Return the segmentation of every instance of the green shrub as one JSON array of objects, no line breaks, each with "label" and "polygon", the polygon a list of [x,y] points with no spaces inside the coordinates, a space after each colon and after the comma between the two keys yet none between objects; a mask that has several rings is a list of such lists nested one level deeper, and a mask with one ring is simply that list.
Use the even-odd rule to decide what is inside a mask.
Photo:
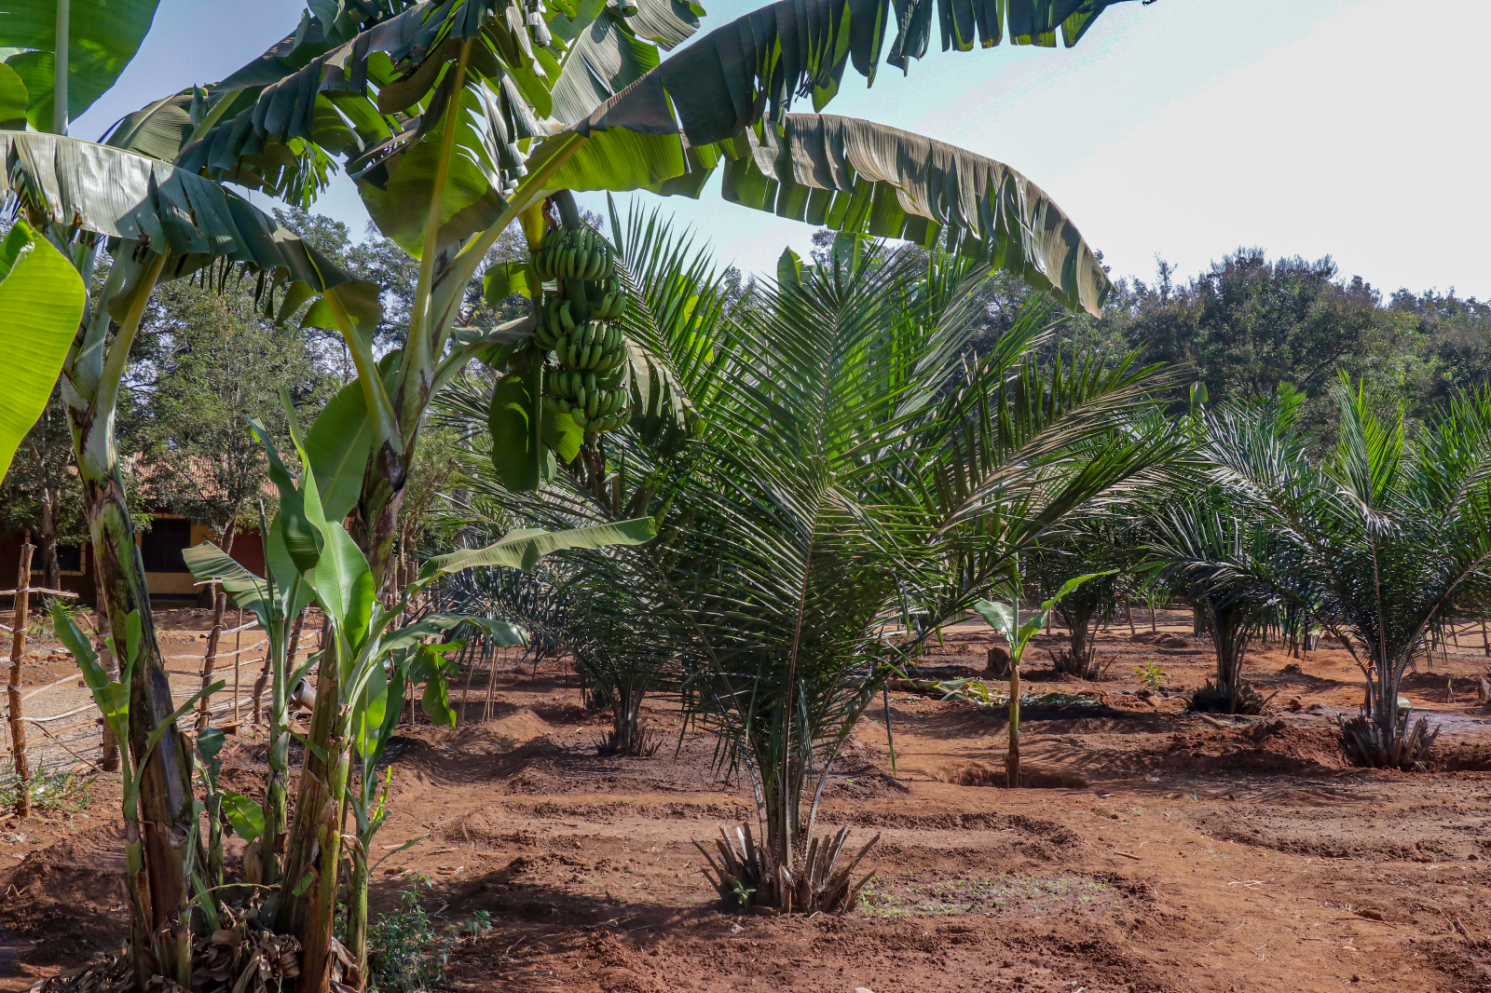
[{"label": "green shrub", "polygon": [[487,911],[476,911],[471,920],[462,925],[440,927],[438,918],[427,912],[414,890],[403,893],[402,908],[381,916],[369,927],[369,993],[415,993],[433,989],[443,982],[452,950],[462,944],[463,931],[476,938],[491,929],[490,916]]}]

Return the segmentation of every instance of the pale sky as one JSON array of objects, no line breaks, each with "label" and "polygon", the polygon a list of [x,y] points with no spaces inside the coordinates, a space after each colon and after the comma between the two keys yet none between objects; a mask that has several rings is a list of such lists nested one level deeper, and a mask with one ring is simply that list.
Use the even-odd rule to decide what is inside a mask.
[{"label": "pale sky", "polygon": [[[1386,293],[1401,287],[1491,298],[1491,185],[1485,179],[1491,143],[1483,118],[1491,84],[1482,47],[1491,32],[1491,4],[1475,0],[1161,0],[1148,6],[1129,2],[1108,10],[1075,49],[1005,48],[962,53],[933,51],[904,77],[885,66],[870,90],[852,69],[828,112],[871,119],[962,146],[1016,167],[1052,195],[1119,276],[1154,277],[1156,254],[1172,262],[1186,278],[1240,246],[1259,246],[1271,255],[1334,256],[1344,275],[1360,275]],[[166,92],[219,78],[294,28],[304,0],[256,0],[254,24],[243,22],[244,5],[223,0],[162,0],[154,29],[118,86],[72,127],[75,136],[94,139],[116,117]],[[630,194],[674,213],[712,243],[721,263],[770,274],[784,245],[806,252],[812,228],[725,203],[714,180],[698,202]],[[360,234],[367,220],[350,182],[341,179],[318,206]],[[705,28],[721,25],[757,5],[751,0],[706,0]]]}]

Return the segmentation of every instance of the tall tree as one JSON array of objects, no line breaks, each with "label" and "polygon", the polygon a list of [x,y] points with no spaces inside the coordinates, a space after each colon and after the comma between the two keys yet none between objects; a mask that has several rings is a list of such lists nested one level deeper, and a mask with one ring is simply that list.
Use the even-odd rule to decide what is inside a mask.
[{"label": "tall tree", "polygon": [[0,493],[0,528],[14,532],[30,532],[40,553],[39,562],[45,587],[59,589],[62,581],[58,546],[78,547],[87,540],[87,524],[81,489],[73,465],[72,441],[60,397],[54,392],[41,416],[22,442]]}]

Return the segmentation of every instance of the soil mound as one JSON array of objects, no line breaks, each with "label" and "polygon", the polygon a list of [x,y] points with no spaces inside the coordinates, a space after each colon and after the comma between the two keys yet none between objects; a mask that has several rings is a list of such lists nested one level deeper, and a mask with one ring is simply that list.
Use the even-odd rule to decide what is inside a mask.
[{"label": "soil mound", "polygon": [[1278,720],[1239,729],[1199,729],[1172,735],[1161,764],[1169,770],[1202,771],[1220,769],[1260,773],[1317,774],[1323,770],[1346,769],[1348,765],[1340,749],[1338,732],[1332,727],[1304,727]]},{"label": "soil mound", "polygon": [[[940,781],[961,786],[992,787],[1005,787],[1008,781],[1005,768],[976,761],[944,767],[934,775]],[[1090,784],[1086,777],[1074,771],[1022,763],[1020,787],[1034,789],[1086,789]]]},{"label": "soil mound", "polygon": [[126,918],[122,882],[125,867],[122,832],[117,826],[103,826],[79,832],[26,856],[3,887],[10,897],[0,905],[0,919],[6,930],[41,943],[25,958],[33,965],[75,964],[92,954],[116,947],[120,930]]}]

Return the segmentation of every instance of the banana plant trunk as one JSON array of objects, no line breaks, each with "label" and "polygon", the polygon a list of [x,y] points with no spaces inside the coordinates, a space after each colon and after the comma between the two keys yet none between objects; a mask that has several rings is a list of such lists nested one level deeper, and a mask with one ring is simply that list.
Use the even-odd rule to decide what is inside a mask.
[{"label": "banana plant trunk", "polygon": [[[359,829],[357,841],[350,850],[350,868],[348,882],[348,894],[347,917],[344,943],[356,967],[356,975],[365,985],[368,975],[368,886],[370,881],[369,850],[370,835]],[[373,770],[367,770],[366,774],[371,774]]]},{"label": "banana plant trunk", "polygon": [[296,993],[326,993],[329,987],[329,970],[338,881],[343,804],[349,776],[350,750],[341,729],[341,709],[336,638],[324,648],[318,669],[315,699],[293,825],[285,856],[285,868],[277,925],[281,931],[297,936],[304,951]]},{"label": "banana plant trunk", "polygon": [[[166,961],[150,962],[149,942],[135,943],[136,969],[142,988],[150,976],[159,973],[186,987],[190,984],[190,899],[185,871],[192,819],[192,766],[189,746],[174,726],[165,733],[140,770],[140,829],[148,920],[131,926],[155,936]],[[138,610],[142,632],[140,651],[130,689],[129,747],[133,755],[144,755],[149,734],[175,711],[169,681],[158,644],[143,569],[117,463],[102,479],[81,453],[79,461],[99,584],[112,631],[124,632],[128,615]],[[85,422],[83,437],[93,427]]]},{"label": "banana plant trunk", "polygon": [[[118,398],[126,370],[128,354],[147,301],[166,258],[155,253],[139,263],[117,259],[102,294],[92,302],[77,340],[64,363],[62,386],[94,556],[100,611],[107,615],[112,632],[126,632],[128,615],[138,611],[141,637],[130,690],[129,749],[134,756],[145,756],[149,737],[175,712],[168,676],[158,644],[143,564],[135,536],[113,432]],[[190,989],[190,897],[185,870],[193,824],[192,762],[190,748],[173,722],[140,768],[138,842],[139,866],[131,865],[130,887],[141,895],[130,903],[140,920],[131,920],[132,952],[139,987],[143,990],[151,977],[158,974]],[[104,301],[123,287],[126,267],[136,268],[139,277],[130,290],[112,343],[107,342],[110,323]]]},{"label": "banana plant trunk", "polygon": [[[261,884],[274,887],[281,879],[279,858],[287,823],[287,789],[289,770],[289,696],[288,677],[295,664],[295,656],[304,616],[303,612],[296,617],[291,629],[288,646],[282,647],[277,636],[272,633],[267,659],[271,683],[271,699],[267,759],[269,768],[263,805],[264,827],[259,849]],[[257,709],[259,694],[256,690],[255,703]]]}]

